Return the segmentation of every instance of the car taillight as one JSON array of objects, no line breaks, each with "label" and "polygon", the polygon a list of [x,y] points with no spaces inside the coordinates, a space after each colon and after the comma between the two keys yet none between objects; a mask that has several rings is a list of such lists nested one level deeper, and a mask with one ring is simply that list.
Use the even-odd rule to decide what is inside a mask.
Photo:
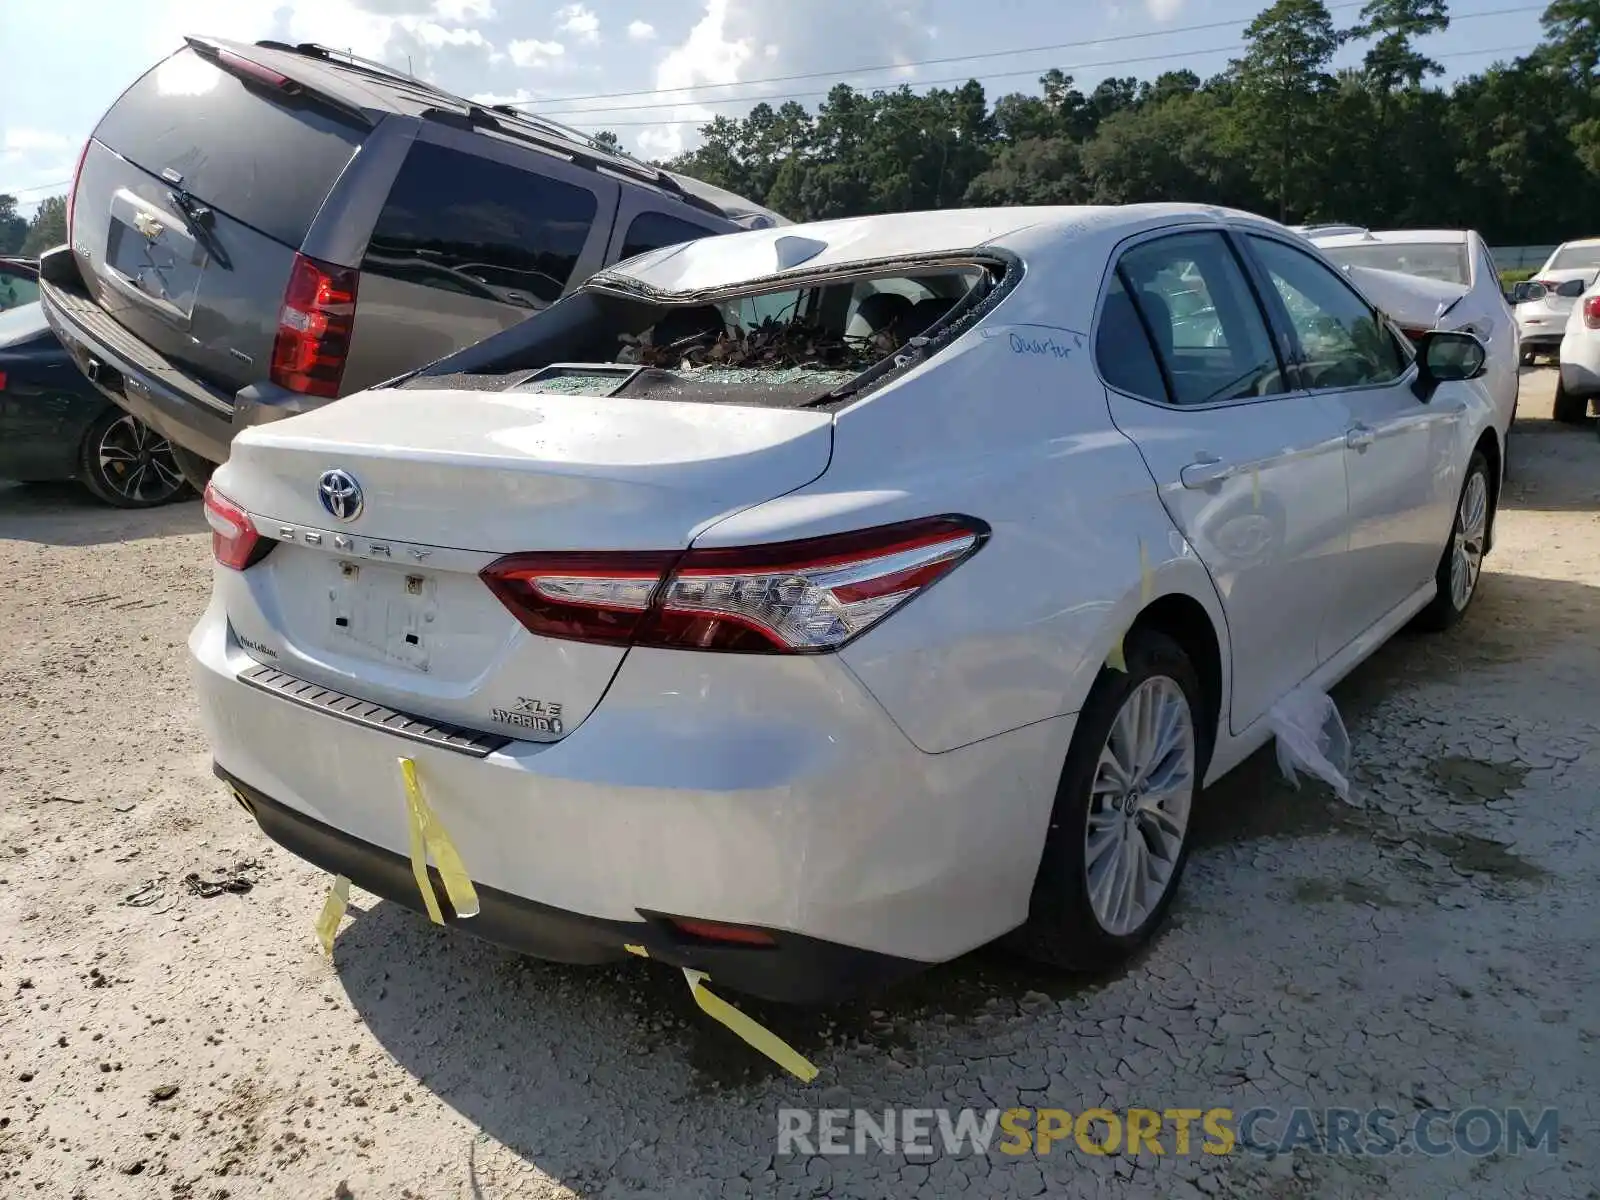
[{"label": "car taillight", "polygon": [[359,275],[357,269],[331,265],[296,253],[281,312],[271,360],[270,380],[280,386],[304,394],[332,398],[338,396],[351,339]]},{"label": "car taillight", "polygon": [[240,507],[216,489],[214,484],[208,484],[204,494],[204,511],[207,522],[213,530],[213,554],[219,564],[234,570],[243,570],[260,561],[276,543],[261,537],[248,514]]},{"label": "car taillight", "polygon": [[1600,294],[1589,296],[1584,302],[1583,313],[1585,324],[1590,329],[1600,329]]},{"label": "car taillight", "polygon": [[969,517],[945,516],[804,540],[747,547],[648,553],[510,555],[491,564],[481,573],[486,583],[526,628],[539,635],[611,644],[754,653],[820,653],[838,649],[890,615],[974,554],[989,533],[986,525]]},{"label": "car taillight", "polygon": [[7,373],[0,369],[0,392],[5,392],[7,385]]},{"label": "car taillight", "polygon": [[92,139],[85,140],[74,170],[65,202],[65,221],[67,241],[69,246],[73,245],[74,213],[79,181]]}]

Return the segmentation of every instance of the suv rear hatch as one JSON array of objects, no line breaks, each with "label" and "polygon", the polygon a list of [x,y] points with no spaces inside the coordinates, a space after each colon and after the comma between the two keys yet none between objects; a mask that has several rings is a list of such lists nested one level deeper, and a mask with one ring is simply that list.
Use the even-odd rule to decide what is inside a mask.
[{"label": "suv rear hatch", "polygon": [[107,111],[86,147],[72,193],[69,230],[79,270],[91,298],[133,336],[229,398],[241,387],[267,379],[283,301],[299,247],[335,181],[360,147],[368,128],[358,112],[312,96],[277,70],[273,51],[250,47],[250,59],[198,39],[145,74]]},{"label": "suv rear hatch", "polygon": [[245,510],[271,551],[244,571],[219,570],[219,588],[240,645],[261,663],[311,683],[429,721],[550,741],[574,729],[599,702],[626,652],[626,637],[612,643],[533,633],[478,573],[511,552],[638,552],[643,577],[687,546],[701,529],[728,514],[780,495],[820,477],[830,458],[832,417],[826,413],[564,394],[384,389],[361,393],[302,417],[245,431],[215,478],[215,491]]}]

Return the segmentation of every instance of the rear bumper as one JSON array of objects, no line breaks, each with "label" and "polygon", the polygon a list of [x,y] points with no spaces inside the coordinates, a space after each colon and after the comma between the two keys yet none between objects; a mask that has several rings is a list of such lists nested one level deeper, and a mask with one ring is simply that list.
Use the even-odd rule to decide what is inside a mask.
[{"label": "rear bumper", "polygon": [[[702,971],[726,988],[777,1001],[800,1004],[824,1004],[888,985],[925,968],[923,963],[771,929],[773,947],[740,947],[698,943],[676,932],[664,919],[626,921],[606,920],[541,904],[486,885],[475,885],[481,909],[477,915],[467,920],[454,915],[437,871],[429,868],[446,923],[517,952],[550,961],[591,965],[628,959],[627,945],[642,946],[653,960]],[[272,841],[323,870],[349,878],[356,886],[416,912],[424,911],[408,858],[355,838],[278,802],[217,766],[215,771]]]},{"label": "rear bumper", "polygon": [[226,461],[233,432],[231,400],[185,373],[112,319],[81,288],[69,250],[61,248],[42,259],[40,286],[41,307],[54,333],[90,381],[107,397],[179,445],[212,462]]},{"label": "rear bumper", "polygon": [[[273,802],[256,810],[265,830],[297,854],[412,908],[420,902],[409,873],[406,811],[396,758],[412,757],[429,799],[481,893],[494,892],[497,909],[464,924],[484,936],[538,956],[579,961],[613,960],[632,942],[666,962],[699,968],[730,988],[778,999],[815,1000],[870,986],[966,952],[1018,926],[1024,920],[1073,718],[1054,718],[943,754],[927,755],[913,746],[839,661],[631,651],[600,707],[557,743],[512,742],[483,754],[468,754],[338,718],[239,681],[255,663],[236,641],[216,600],[189,639],[201,714],[220,771],[246,794]],[[685,945],[656,920],[660,914],[756,927],[779,938],[778,950]]]}]

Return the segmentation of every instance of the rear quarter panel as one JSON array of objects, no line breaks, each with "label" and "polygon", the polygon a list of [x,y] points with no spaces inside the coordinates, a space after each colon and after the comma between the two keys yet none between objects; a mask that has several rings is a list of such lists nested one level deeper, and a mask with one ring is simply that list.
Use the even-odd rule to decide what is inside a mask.
[{"label": "rear quarter panel", "polygon": [[1220,609],[1205,570],[1170,522],[1137,449],[1113,427],[1092,361],[1093,306],[1112,240],[1088,236],[1078,243],[1027,246],[1028,278],[986,318],[938,357],[837,416],[834,456],[827,472],[812,485],[722,522],[699,537],[697,545],[734,545],[858,528],[928,515],[959,512],[988,521],[993,535],[977,556],[843,651],[841,656],[920,750],[940,753],[1025,724],[1078,710],[1111,651],[1147,601],[1173,591],[1191,596],[1207,610],[1229,661]]}]

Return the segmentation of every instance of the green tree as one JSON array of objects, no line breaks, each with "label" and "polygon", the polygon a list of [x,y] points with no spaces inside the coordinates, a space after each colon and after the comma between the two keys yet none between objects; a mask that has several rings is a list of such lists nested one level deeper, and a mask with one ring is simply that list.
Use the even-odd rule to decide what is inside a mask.
[{"label": "green tree", "polygon": [[1365,71],[1373,86],[1382,94],[1393,92],[1403,84],[1413,89],[1420,86],[1424,78],[1443,74],[1443,65],[1414,49],[1415,38],[1447,30],[1450,22],[1446,0],[1369,0],[1361,10],[1361,21],[1348,32],[1351,38],[1377,39],[1364,58]]},{"label": "green tree", "polygon": [[1594,86],[1597,74],[1600,70],[1600,0],[1552,0],[1541,19],[1546,38],[1543,54],[1547,61]]},{"label": "green tree", "polygon": [[1278,0],[1246,28],[1247,52],[1230,67],[1239,91],[1233,107],[1237,130],[1255,162],[1256,173],[1281,221],[1310,210],[1319,180],[1318,158],[1323,149],[1322,102],[1334,85],[1327,68],[1341,41],[1323,0]]},{"label": "green tree", "polygon": [[613,130],[602,130],[592,136],[591,141],[599,148],[614,154],[625,154],[618,136]]},{"label": "green tree", "polygon": [[19,252],[28,230],[28,220],[16,214],[17,202],[15,195],[0,193],[0,254],[14,255]]},{"label": "green tree", "polygon": [[46,198],[41,202],[28,226],[27,234],[20,252],[27,256],[37,256],[44,251],[63,244],[67,241],[65,195]]}]

